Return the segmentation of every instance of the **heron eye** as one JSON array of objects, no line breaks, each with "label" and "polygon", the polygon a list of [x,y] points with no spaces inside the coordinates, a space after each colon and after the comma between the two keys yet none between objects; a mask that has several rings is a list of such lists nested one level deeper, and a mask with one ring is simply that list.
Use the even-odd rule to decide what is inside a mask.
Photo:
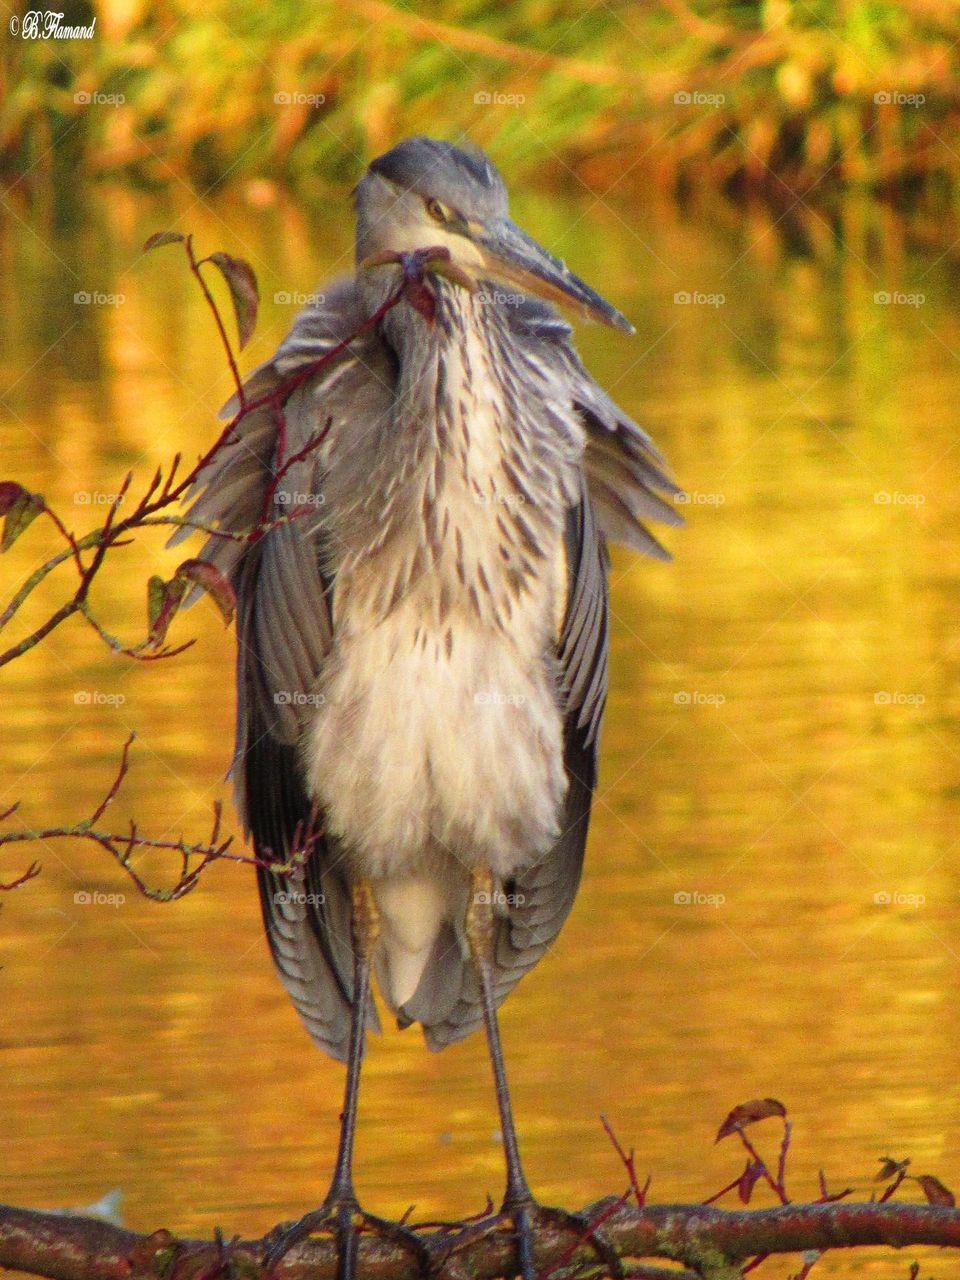
[{"label": "heron eye", "polygon": [[430,216],[436,221],[440,223],[444,223],[450,220],[451,212],[447,207],[438,200],[431,198],[426,201],[426,209]]}]

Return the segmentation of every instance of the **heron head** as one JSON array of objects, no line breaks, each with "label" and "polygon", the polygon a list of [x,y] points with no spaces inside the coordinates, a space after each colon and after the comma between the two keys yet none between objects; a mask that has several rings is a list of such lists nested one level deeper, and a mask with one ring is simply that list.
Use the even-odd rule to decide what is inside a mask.
[{"label": "heron head", "polygon": [[453,263],[474,280],[499,280],[561,305],[570,306],[582,315],[632,333],[632,326],[620,312],[521,229],[509,218],[506,188],[498,171],[481,151],[461,149],[449,143],[419,135],[405,140],[372,162],[356,189],[358,265],[384,251],[407,252],[435,246],[445,246]]}]

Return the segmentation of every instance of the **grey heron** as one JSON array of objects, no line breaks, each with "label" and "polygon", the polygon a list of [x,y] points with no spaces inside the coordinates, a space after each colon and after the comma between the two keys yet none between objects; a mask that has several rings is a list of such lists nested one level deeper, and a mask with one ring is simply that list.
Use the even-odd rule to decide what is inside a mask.
[{"label": "grey heron", "polygon": [[[287,858],[309,822],[318,823],[312,851],[296,877],[258,868],[261,905],[272,957],[304,1024],[319,1047],[348,1065],[335,1174],[324,1204],[281,1235],[269,1262],[313,1229],[335,1230],[341,1277],[355,1274],[359,1210],[351,1176],[364,1032],[378,1027],[372,977],[401,1026],[420,1023],[429,1047],[436,1051],[485,1025],[506,1158],[506,1192],[498,1222],[516,1232],[518,1269],[530,1280],[536,1204],[522,1169],[497,1023],[498,1005],[552,945],[573,903],[581,874],[607,683],[607,538],[660,558],[667,556],[643,521],[682,522],[668,499],[679,492],[652,440],[586,372],[555,303],[629,333],[622,314],[509,219],[505,183],[482,152],[413,136],[372,162],[355,189],[357,267],[306,306],[272,358],[249,376],[247,394],[256,398],[350,337],[396,289],[399,269],[391,255],[446,249],[453,270],[425,270],[430,312],[402,301],[287,397],[283,407],[284,449],[290,459],[324,426],[323,441],[283,474],[268,515],[314,508],[251,543],[211,538],[204,555],[232,577],[237,596],[237,728],[232,772],[239,811],[256,849],[267,861]],[[256,527],[277,466],[278,416],[266,405],[242,418],[237,436],[201,477],[192,517],[231,530]]]}]

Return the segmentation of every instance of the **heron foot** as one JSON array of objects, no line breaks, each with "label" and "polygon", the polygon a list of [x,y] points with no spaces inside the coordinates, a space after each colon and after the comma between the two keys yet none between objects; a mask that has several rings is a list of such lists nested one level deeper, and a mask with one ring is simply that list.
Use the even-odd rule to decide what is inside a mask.
[{"label": "heron foot", "polygon": [[[453,1239],[445,1252],[444,1260],[473,1242],[505,1228],[510,1229],[515,1239],[518,1274],[525,1280],[537,1280],[534,1253],[536,1231],[552,1226],[570,1234],[572,1247],[582,1242],[590,1246],[613,1280],[622,1280],[624,1273],[621,1260],[608,1239],[591,1216],[541,1204],[530,1197],[512,1201],[505,1201],[500,1211],[463,1226]],[[597,1206],[600,1214],[604,1206]]]},{"label": "heron foot", "polygon": [[414,1255],[423,1276],[429,1273],[431,1259],[427,1248],[415,1233],[401,1223],[386,1220],[362,1210],[352,1190],[344,1193],[331,1192],[319,1208],[306,1214],[295,1222],[282,1224],[273,1231],[263,1259],[264,1270],[272,1270],[288,1251],[312,1234],[326,1232],[333,1234],[337,1245],[337,1261],[336,1280],[356,1280],[358,1243],[361,1232],[367,1231],[396,1244]]}]

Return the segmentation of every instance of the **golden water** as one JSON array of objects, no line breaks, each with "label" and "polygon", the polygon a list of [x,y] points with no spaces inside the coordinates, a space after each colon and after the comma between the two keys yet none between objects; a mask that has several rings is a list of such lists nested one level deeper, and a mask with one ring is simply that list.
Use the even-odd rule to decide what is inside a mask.
[{"label": "golden water", "polygon": [[[574,1206],[621,1187],[625,1179],[597,1118],[606,1114],[661,1201],[704,1198],[740,1171],[741,1152],[712,1138],[728,1108],[752,1096],[779,1096],[795,1118],[791,1187],[798,1198],[813,1194],[820,1165],[832,1186],[865,1183],[886,1153],[960,1188],[957,1016],[960,777],[960,517],[957,503],[960,330],[954,257],[911,245],[899,225],[866,207],[845,211],[841,244],[823,222],[677,214],[573,197],[518,205],[519,218],[635,319],[636,338],[585,328],[579,338],[589,366],[662,445],[690,494],[687,528],[664,535],[676,558],[669,566],[614,552],[611,688],[583,890],[558,945],[505,1005],[502,1022],[528,1174],[544,1199]],[[0,1200],[38,1206],[82,1205],[119,1186],[131,1227],[257,1232],[318,1202],[331,1171],[343,1070],[311,1047],[267,959],[250,871],[221,863],[178,905],[145,902],[98,847],[57,841],[0,853],[0,879],[10,879],[38,855],[43,876],[2,900],[0,943]],[[245,368],[269,354],[294,313],[275,293],[305,292],[350,258],[346,197],[308,215],[282,204],[178,203],[107,192],[71,216],[14,204],[0,226],[2,472],[46,493],[75,529],[90,527],[129,466],[141,486],[158,463],[205,448],[230,381],[205,309],[174,247],[137,260],[144,236],[178,218],[203,247],[245,254],[256,266],[266,304]],[[23,823],[75,822],[106,789],[128,731],[138,730],[129,779],[105,820],[120,830],[131,813],[150,834],[203,836],[230,756],[232,636],[204,605],[176,622],[173,638],[199,641],[168,664],[115,660],[76,619],[3,673],[0,805],[21,797]],[[434,1057],[413,1030],[371,1042],[362,1092],[357,1174],[361,1198],[380,1213],[464,1214],[501,1191],[501,1159],[484,1045],[479,1035]],[[94,594],[103,621],[132,642],[144,635],[146,577],[176,564],[157,535],[115,555]],[[42,520],[0,562],[4,596],[58,544]],[[24,613],[35,624],[65,597],[67,570]],[[170,856],[141,863],[151,881],[176,878]],[[77,291],[124,295],[118,306],[74,304]],[[122,905],[82,905],[75,893],[125,894]],[[674,302],[680,292],[724,295],[722,304]],[[925,295],[922,304],[875,302],[880,292]],[[780,1130],[769,1121],[757,1138],[774,1152]]]}]

